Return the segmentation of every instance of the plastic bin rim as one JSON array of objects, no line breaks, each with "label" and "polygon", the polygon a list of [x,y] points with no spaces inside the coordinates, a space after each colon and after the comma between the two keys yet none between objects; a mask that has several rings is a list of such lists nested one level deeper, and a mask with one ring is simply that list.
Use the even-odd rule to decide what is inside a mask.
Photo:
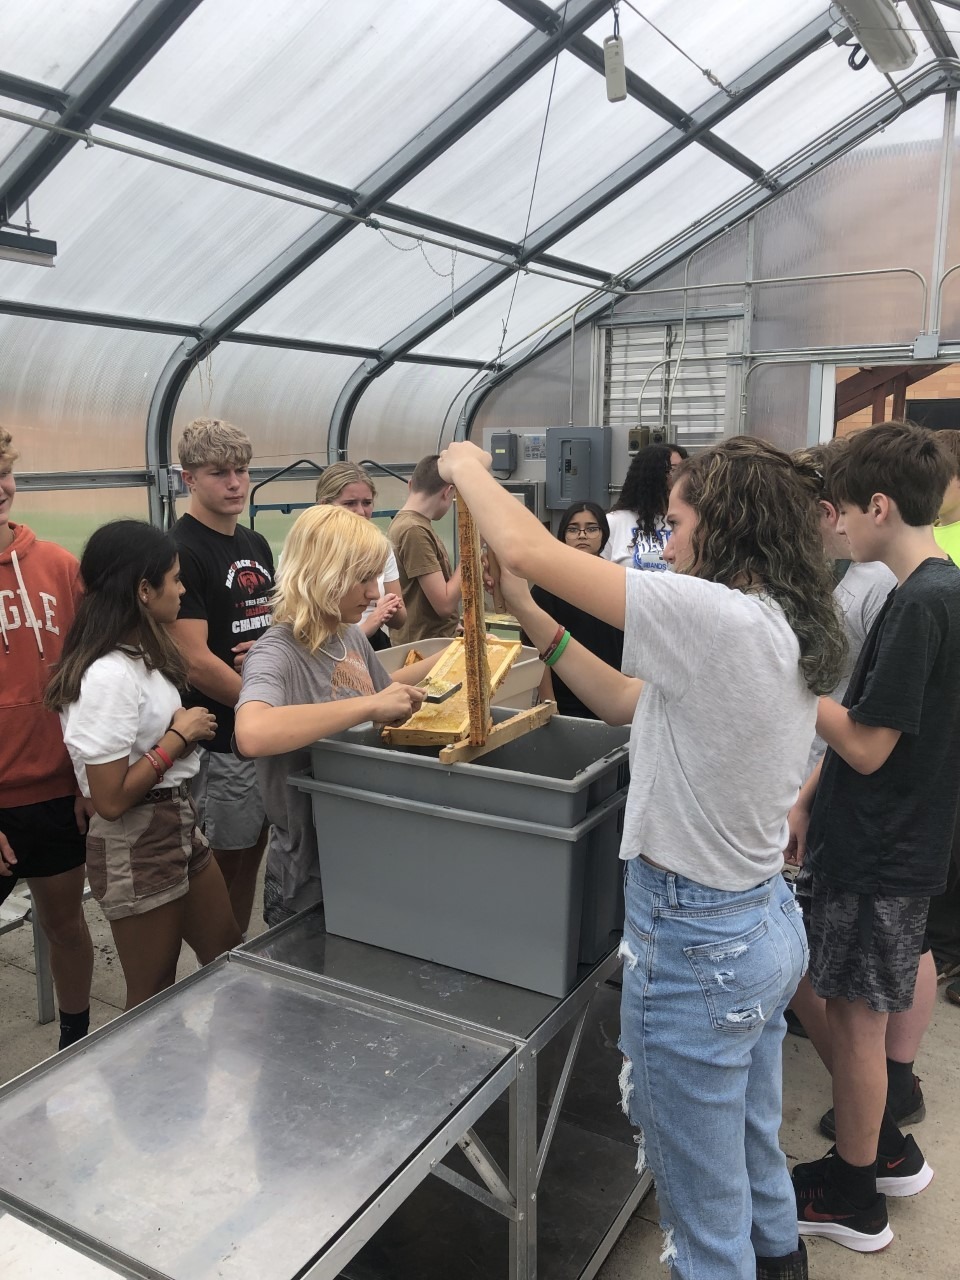
[{"label": "plastic bin rim", "polygon": [[620,759],[627,758],[630,742],[625,742],[577,771],[568,778],[558,778],[547,775],[535,774],[466,762],[462,763],[445,764],[432,757],[415,755],[388,747],[376,748],[344,740],[338,737],[317,739],[308,749],[329,749],[366,758],[370,751],[381,750],[404,767],[426,767],[431,770],[470,776],[474,773],[500,781],[529,785],[532,779],[542,789],[565,790],[575,780],[588,781],[596,774],[602,772]]},{"label": "plastic bin rim", "polygon": [[326,794],[348,799],[354,799],[402,811],[422,814],[427,813],[448,820],[538,836],[574,843],[626,803],[629,786],[622,787],[591,810],[581,822],[572,827],[560,827],[455,808],[367,791],[338,784],[320,782],[305,774],[296,774],[288,777],[287,784],[301,791],[312,794]]}]

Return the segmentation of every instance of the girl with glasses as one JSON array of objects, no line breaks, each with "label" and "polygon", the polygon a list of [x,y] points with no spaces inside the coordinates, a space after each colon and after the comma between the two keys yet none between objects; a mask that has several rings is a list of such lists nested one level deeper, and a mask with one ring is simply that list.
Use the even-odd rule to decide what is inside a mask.
[{"label": "girl with glasses", "polygon": [[[533,587],[532,597],[544,611],[557,619],[579,643],[610,666],[619,669],[622,656],[623,632],[540,587]],[[607,516],[599,505],[588,502],[574,504],[563,513],[557,532],[558,541],[594,557],[600,556],[608,542],[610,534]],[[545,667],[539,690],[540,700],[556,700],[560,715],[597,719],[596,715],[549,667]]]},{"label": "girl with glasses", "polygon": [[639,450],[632,460],[617,502],[609,513],[610,539],[602,553],[605,559],[635,569],[665,571],[667,566],[663,556],[663,550],[670,535],[666,520],[669,493],[677,467],[688,456],[683,446],[671,445],[649,445]]}]

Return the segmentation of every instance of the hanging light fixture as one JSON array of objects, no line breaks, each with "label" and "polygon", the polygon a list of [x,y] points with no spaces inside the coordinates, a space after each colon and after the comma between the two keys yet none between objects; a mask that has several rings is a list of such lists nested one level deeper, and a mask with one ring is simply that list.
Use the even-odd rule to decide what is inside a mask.
[{"label": "hanging light fixture", "polygon": [[12,230],[7,227],[0,227],[0,259],[48,267],[54,267],[57,254],[57,245],[55,241],[45,239],[31,233]]},{"label": "hanging light fixture", "polygon": [[852,33],[877,70],[886,74],[902,71],[911,66],[918,56],[917,46],[904,27],[893,0],[836,0],[837,7],[848,22]]}]

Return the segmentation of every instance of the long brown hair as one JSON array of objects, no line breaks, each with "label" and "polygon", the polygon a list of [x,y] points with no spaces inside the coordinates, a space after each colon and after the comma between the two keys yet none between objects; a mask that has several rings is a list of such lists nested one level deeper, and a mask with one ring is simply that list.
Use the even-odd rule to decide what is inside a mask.
[{"label": "long brown hair", "polygon": [[822,481],[812,465],[797,462],[770,443],[753,437],[735,437],[683,463],[676,475],[681,497],[697,511],[699,519],[692,536],[693,560],[685,572],[728,586],[767,595],[779,604],[800,645],[800,669],[809,688],[820,696],[836,688],[846,650],[846,640],[832,593],[834,584],[822,544],[817,507]]},{"label": "long brown hair", "polygon": [[184,660],[170,636],[143,606],[137,589],[143,580],[158,589],[177,558],[177,548],[172,538],[149,524],[134,520],[118,520],[102,526],[88,539],[79,566],[85,593],[64,643],[62,657],[45,693],[44,705],[57,712],[79,698],[83,675],[96,660],[121,647],[133,646],[149,669],[159,671],[181,689],[187,684]]}]

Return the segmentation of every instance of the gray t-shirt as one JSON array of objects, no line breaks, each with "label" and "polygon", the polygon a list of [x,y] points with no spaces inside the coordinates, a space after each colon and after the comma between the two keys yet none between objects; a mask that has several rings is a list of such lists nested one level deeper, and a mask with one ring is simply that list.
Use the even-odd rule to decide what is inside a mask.
[{"label": "gray t-shirt", "polygon": [[[243,667],[243,684],[237,707],[253,700],[277,706],[322,703],[351,697],[368,696],[387,687],[392,682],[359,627],[351,626],[324,646],[329,652],[310,653],[295,640],[288,625],[272,625],[250,650]],[[306,748],[256,760],[257,777],[271,827],[267,866],[281,884],[283,905],[291,910],[301,910],[322,901],[319,859],[310,795],[287,785],[288,776],[310,769],[310,751]]]},{"label": "gray t-shirt", "polygon": [[[841,614],[848,645],[848,649],[839,683],[830,696],[841,703],[861,650],[870,631],[890,592],[896,585],[896,577],[886,565],[880,562],[851,562],[833,593]],[[807,777],[811,774],[826,751],[826,742],[815,734],[807,762]]]},{"label": "gray t-shirt", "polygon": [[787,815],[798,794],[816,718],[817,699],[804,682],[799,667],[799,644],[780,607],[772,600],[685,575],[627,572],[623,672],[646,681],[634,717],[630,739],[631,778],[621,850],[624,860],[642,854],[651,861],[702,885],[736,892],[752,888],[781,870],[787,835]]}]

